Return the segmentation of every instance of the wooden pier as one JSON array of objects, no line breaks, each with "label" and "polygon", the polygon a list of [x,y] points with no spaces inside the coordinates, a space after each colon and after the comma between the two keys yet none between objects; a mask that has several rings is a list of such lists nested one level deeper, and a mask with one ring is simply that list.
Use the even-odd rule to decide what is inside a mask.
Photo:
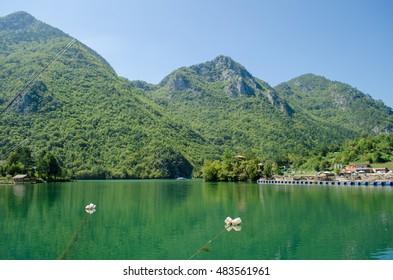
[{"label": "wooden pier", "polygon": [[280,180],[274,179],[270,180],[264,179],[261,179],[257,180],[258,185],[259,184],[270,184],[303,185],[337,185],[348,186],[352,185],[357,186],[363,185],[364,186],[393,186],[393,181],[385,180],[370,181],[362,180],[350,181],[352,180],[330,180],[332,181],[324,180],[326,181],[320,180]]}]

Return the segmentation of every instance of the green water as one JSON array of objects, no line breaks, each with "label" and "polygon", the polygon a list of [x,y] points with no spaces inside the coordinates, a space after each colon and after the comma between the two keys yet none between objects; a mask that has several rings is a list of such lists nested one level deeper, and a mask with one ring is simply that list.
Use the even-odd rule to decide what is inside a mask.
[{"label": "green water", "polygon": [[[311,186],[259,185],[255,183],[205,183],[199,180],[158,180],[154,181],[83,181],[67,183],[28,185],[0,185],[0,259],[44,259],[109,260],[113,259],[172,260],[183,260],[191,258],[195,260],[258,259],[322,260],[363,259],[393,259],[393,189],[389,187],[337,186]],[[227,216],[242,218],[241,231],[225,231],[224,220]],[[91,215],[85,212],[84,206],[91,202],[97,205],[97,211]],[[207,250],[198,250],[205,245]]]}]

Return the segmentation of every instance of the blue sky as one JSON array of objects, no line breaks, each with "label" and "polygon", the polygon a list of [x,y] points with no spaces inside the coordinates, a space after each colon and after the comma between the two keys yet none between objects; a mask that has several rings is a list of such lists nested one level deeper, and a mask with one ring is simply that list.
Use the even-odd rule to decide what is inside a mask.
[{"label": "blue sky", "polygon": [[1,4],[0,16],[4,16],[13,12],[22,10],[78,39],[96,51],[108,61],[119,75],[132,80],[142,80],[152,83],[158,83],[168,74],[179,67],[193,65],[214,59],[218,55],[227,55],[246,67],[252,75],[265,81],[274,86],[306,73],[312,73],[324,76],[329,79],[347,83],[376,99],[380,99],[388,106],[393,107],[392,89],[393,79],[393,1],[385,0],[196,0],[114,0],[110,1],[76,0],[12,0]]}]

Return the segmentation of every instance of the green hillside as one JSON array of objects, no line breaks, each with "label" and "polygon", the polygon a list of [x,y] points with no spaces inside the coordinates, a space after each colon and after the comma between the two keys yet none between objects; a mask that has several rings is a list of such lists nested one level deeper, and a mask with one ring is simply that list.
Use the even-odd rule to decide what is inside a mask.
[{"label": "green hillside", "polygon": [[228,57],[218,56],[215,60],[189,67],[180,68],[164,78],[160,84],[152,89],[147,87],[147,95],[157,103],[163,106],[186,125],[190,125],[192,129],[205,136],[207,140],[223,152],[227,150],[237,153],[278,161],[285,161],[290,153],[306,155],[311,150],[319,150],[332,145],[338,145],[346,139],[351,139],[360,135],[358,130],[339,126],[334,123],[323,120],[317,116],[304,111],[295,109],[270,86],[265,82],[254,77],[242,66]]},{"label": "green hillside", "polygon": [[[43,75],[39,77],[32,88],[14,103],[12,107],[0,116],[0,153],[6,158],[9,152],[27,139],[27,144],[37,156],[44,152],[53,152],[73,177],[83,178],[98,177],[145,178],[191,176],[192,167],[199,158],[198,151],[204,147],[208,153],[210,147],[205,147],[203,138],[175,121],[158,106],[145,98],[126,80],[119,77],[101,56],[77,41]],[[37,20],[23,12],[19,12],[0,19],[0,74],[1,78],[0,91],[0,107],[1,111],[24,86],[34,76],[58,54],[71,40],[69,36]]]},{"label": "green hillside", "polygon": [[[305,75],[273,88],[267,83],[253,76],[239,63],[226,56],[219,56],[210,61],[173,71],[155,86],[142,81],[130,81],[118,76],[109,64],[99,54],[77,41],[64,49],[73,39],[65,33],[42,22],[24,12],[17,12],[0,19],[0,113],[0,161],[8,160],[0,166],[0,176],[31,172],[34,165],[40,170],[45,166],[49,168],[50,159],[56,158],[69,177],[82,178],[174,178],[180,176],[190,177],[193,172],[198,172],[205,161],[227,158],[237,154],[264,161],[269,160],[281,163],[289,162],[298,157],[304,157],[335,150],[348,140],[357,140],[362,133],[377,134],[381,132],[391,132],[393,126],[392,111],[382,103],[346,85],[312,75]],[[38,78],[23,91],[34,77]],[[54,60],[63,49],[64,53]],[[18,94],[22,95],[12,102]]]},{"label": "green hillside", "polygon": [[274,87],[280,96],[288,102],[291,106],[297,110],[304,110],[322,119],[346,128],[352,129],[369,134],[376,135],[380,133],[389,133],[393,132],[393,110],[385,105],[382,101],[378,101],[354,88],[349,85],[339,82],[329,80],[323,77],[311,74],[306,74]]}]

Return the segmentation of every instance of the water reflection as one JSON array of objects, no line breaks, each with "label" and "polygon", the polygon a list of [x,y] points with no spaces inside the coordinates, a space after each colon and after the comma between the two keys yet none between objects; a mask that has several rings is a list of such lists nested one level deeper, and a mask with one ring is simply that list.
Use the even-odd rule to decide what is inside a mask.
[{"label": "water reflection", "polygon": [[175,182],[172,184],[170,184],[164,188],[161,188],[162,191],[165,198],[171,203],[179,203],[187,199],[187,198],[190,193],[192,185],[189,183],[182,181],[182,184],[177,184],[179,183]]},{"label": "water reflection", "polygon": [[225,227],[227,231],[231,231],[232,230],[237,231],[241,231],[241,226],[229,225],[231,226],[226,225]]},{"label": "water reflection", "polygon": [[16,184],[15,184],[12,189],[13,189],[13,193],[15,197],[21,199],[25,197],[26,193],[26,185]]},{"label": "water reflection", "polygon": [[[196,180],[131,181],[83,181],[74,183],[6,186],[0,188],[0,234],[4,240],[0,244],[0,259],[56,259],[60,255],[66,259],[187,259],[211,239],[215,241],[208,244],[209,251],[201,250],[194,259],[344,259],[392,259],[393,237],[390,231],[393,227],[393,193],[390,188],[377,188],[356,186],[317,186],[263,185],[243,183],[207,183]],[[226,216],[241,217],[243,226],[233,224],[223,227],[223,222]],[[91,201],[100,206],[93,216],[85,213],[84,206]]]}]

